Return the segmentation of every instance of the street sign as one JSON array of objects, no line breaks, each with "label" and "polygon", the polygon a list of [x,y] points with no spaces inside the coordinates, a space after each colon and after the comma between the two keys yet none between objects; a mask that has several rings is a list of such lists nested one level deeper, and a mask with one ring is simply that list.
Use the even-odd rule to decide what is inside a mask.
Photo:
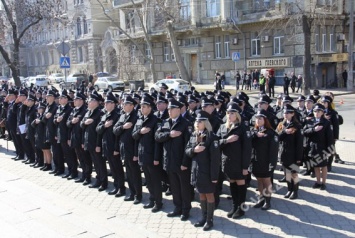
[{"label": "street sign", "polygon": [[60,68],[70,68],[70,58],[68,57],[60,57]]},{"label": "street sign", "polygon": [[240,52],[233,52],[232,56],[232,60],[235,62],[239,61],[240,59]]},{"label": "street sign", "polygon": [[57,47],[57,50],[60,54],[64,56],[68,54],[70,50],[70,45],[64,42],[60,43]]}]

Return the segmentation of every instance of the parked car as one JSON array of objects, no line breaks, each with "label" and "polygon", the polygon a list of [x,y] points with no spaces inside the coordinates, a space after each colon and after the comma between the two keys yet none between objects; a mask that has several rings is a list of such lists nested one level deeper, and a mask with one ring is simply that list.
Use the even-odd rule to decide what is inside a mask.
[{"label": "parked car", "polygon": [[108,89],[112,91],[115,90],[125,91],[125,83],[122,81],[118,79],[116,75],[111,75],[107,73],[103,72],[100,72],[96,74],[98,77],[94,84],[94,87],[96,91],[99,91],[101,89]]},{"label": "parked car", "polygon": [[81,84],[84,81],[87,86],[88,82],[88,77],[86,74],[80,73],[76,73],[74,74],[70,74],[67,78],[65,83],[64,81],[60,83],[60,87],[61,89],[65,88],[69,88],[73,90],[77,89]]},{"label": "parked car", "polygon": [[50,83],[59,83],[64,82],[65,78],[63,74],[61,73],[54,73],[49,76],[48,77]]},{"label": "parked car", "polygon": [[26,86],[29,87],[30,87],[32,83],[34,86],[43,87],[47,87],[49,84],[49,82],[46,75],[38,75],[36,76],[30,77],[29,76],[25,82]]},{"label": "parked car", "polygon": [[159,91],[162,83],[164,83],[170,88],[167,90],[173,91],[175,90],[179,92],[183,92],[188,91],[190,87],[189,82],[186,81],[181,79],[163,79],[156,82],[156,83],[152,85],[150,89],[154,89],[153,88],[157,91]]}]

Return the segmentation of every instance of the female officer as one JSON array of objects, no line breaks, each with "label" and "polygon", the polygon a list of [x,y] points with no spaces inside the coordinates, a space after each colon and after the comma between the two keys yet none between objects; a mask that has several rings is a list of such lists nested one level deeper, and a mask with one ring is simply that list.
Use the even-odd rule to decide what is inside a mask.
[{"label": "female officer", "polygon": [[220,165],[220,153],[218,137],[213,132],[211,124],[208,120],[209,114],[203,111],[197,113],[196,121],[194,125],[195,129],[194,133],[192,133],[185,152],[188,157],[192,159],[191,178],[191,184],[195,186],[200,195],[200,202],[202,213],[202,219],[193,225],[196,227],[203,227],[203,230],[207,231],[213,227],[213,217],[215,200],[214,195],[218,178]]},{"label": "female officer", "polygon": [[[311,166],[314,167],[316,177],[317,181],[313,186],[313,188],[319,188],[322,190],[326,190],[327,166],[327,159],[328,155],[332,153],[332,148],[334,144],[333,134],[332,132],[330,123],[324,116],[325,107],[321,104],[317,103],[313,109],[314,115],[314,119],[308,120],[304,128],[304,134],[308,139],[309,152],[308,156],[312,157],[311,158]],[[322,176],[322,182],[320,181]]]},{"label": "female officer", "polygon": [[[324,117],[328,120],[330,121],[332,132],[333,130],[334,146],[336,141],[337,140],[339,139],[339,125],[338,114],[335,110],[334,108],[333,99],[330,95],[326,95],[321,98],[321,102],[324,106],[325,108],[324,113]],[[332,154],[328,159],[327,168],[329,173],[331,171],[334,154]]]},{"label": "female officer", "polygon": [[252,132],[252,145],[253,149],[252,166],[252,172],[257,179],[258,185],[258,190],[260,194],[258,202],[254,206],[254,208],[261,208],[264,210],[270,209],[271,205],[270,203],[272,190],[271,178],[277,161],[278,147],[279,147],[278,136],[272,128],[267,118],[268,114],[266,110],[262,109],[255,116],[255,126]]},{"label": "female officer", "polygon": [[288,191],[284,197],[292,199],[297,199],[298,195],[299,181],[298,174],[299,168],[299,164],[301,164],[303,155],[303,140],[302,127],[295,116],[296,109],[289,105],[285,105],[283,110],[284,120],[280,122],[278,126],[277,131],[279,135],[279,140],[281,144],[280,149],[281,151],[280,156],[281,162],[283,166],[287,183]]},{"label": "female officer", "polygon": [[241,108],[235,103],[229,103],[227,110],[227,120],[225,124],[222,124],[217,134],[220,139],[220,144],[222,152],[222,170],[226,176],[230,183],[230,187],[233,203],[233,208],[228,212],[227,216],[230,218],[237,218],[242,217],[245,213],[243,209],[244,203],[245,202],[247,189],[245,181],[245,177],[248,173],[248,168],[250,163],[251,153],[251,133],[242,121],[240,116]]}]

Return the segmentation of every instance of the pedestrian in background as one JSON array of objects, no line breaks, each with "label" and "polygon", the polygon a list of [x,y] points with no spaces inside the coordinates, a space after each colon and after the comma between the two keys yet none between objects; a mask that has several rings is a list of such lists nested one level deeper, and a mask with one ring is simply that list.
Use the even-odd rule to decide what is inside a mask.
[{"label": "pedestrian in background", "polygon": [[298,94],[299,90],[300,88],[302,93],[302,89],[303,79],[301,75],[298,75],[297,80],[297,91],[296,91]]},{"label": "pedestrian in background", "polygon": [[289,89],[290,80],[287,75],[287,73],[285,73],[284,76],[284,94],[287,95],[289,94],[288,87]]}]

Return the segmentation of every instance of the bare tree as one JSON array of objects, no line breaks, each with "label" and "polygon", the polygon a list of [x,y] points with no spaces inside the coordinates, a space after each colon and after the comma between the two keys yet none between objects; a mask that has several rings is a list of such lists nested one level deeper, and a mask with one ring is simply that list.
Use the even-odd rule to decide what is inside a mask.
[{"label": "bare tree", "polygon": [[286,40],[304,44],[303,55],[304,53],[303,68],[303,80],[304,78],[303,89],[305,94],[310,94],[310,89],[312,77],[311,69],[312,59],[311,49],[312,39],[312,35],[315,31],[315,26],[325,26],[327,22],[334,22],[331,24],[335,25],[336,18],[340,15],[337,13],[338,5],[338,0],[334,1],[330,4],[319,5],[317,1],[306,1],[296,0],[285,3],[284,7],[282,11],[269,10],[268,16],[271,18],[265,25],[263,31],[268,31],[274,29],[280,29],[285,32],[287,32],[290,37]]},{"label": "bare tree", "polygon": [[149,62],[151,74],[152,75],[153,83],[157,81],[156,69],[155,68],[155,63],[151,39],[148,33],[149,29],[147,29],[147,20],[149,17],[148,15],[149,11],[147,10],[151,3],[151,1],[149,0],[142,1],[141,5],[139,6],[132,0],[130,0],[132,4],[132,8],[126,8],[126,12],[127,10],[131,11],[134,16],[136,16],[140,24],[145,42],[151,53],[150,55],[146,55],[143,47],[135,37],[129,32],[125,30],[120,26],[119,22],[112,17],[109,13],[109,11],[101,0],[94,0],[99,4],[103,11],[103,14],[110,20],[112,24],[130,40],[132,44],[136,46],[137,50],[141,53],[142,57],[148,62]]},{"label": "bare tree", "polygon": [[21,84],[19,77],[20,53],[21,41],[29,30],[32,27],[40,23],[42,20],[47,19],[60,15],[61,5],[61,0],[38,0],[34,1],[22,0],[1,0],[2,8],[0,12],[0,20],[2,21],[1,34],[5,36],[3,41],[0,42],[0,52],[8,66],[11,70],[16,86],[20,86]]}]

